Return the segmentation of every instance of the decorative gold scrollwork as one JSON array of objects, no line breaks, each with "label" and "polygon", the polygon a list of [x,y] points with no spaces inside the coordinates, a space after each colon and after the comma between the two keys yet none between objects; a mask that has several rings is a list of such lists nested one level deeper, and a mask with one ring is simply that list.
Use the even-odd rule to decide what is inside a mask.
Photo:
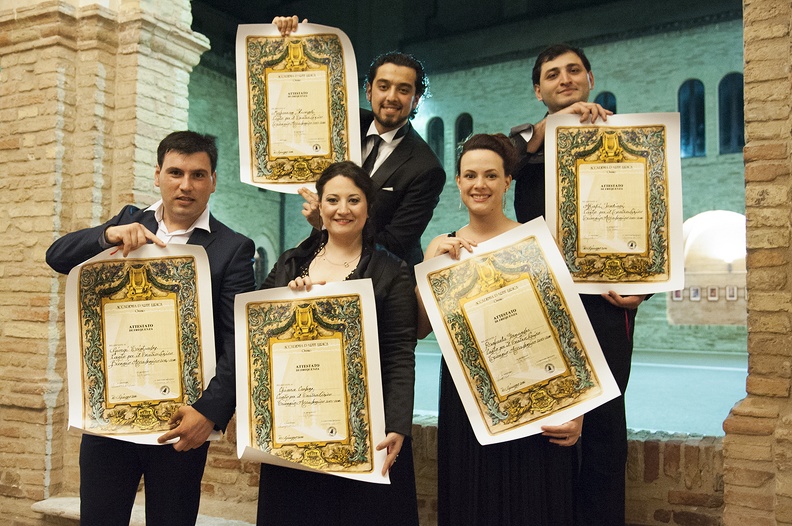
[{"label": "decorative gold scrollwork", "polygon": [[285,66],[288,71],[305,71],[308,67],[308,63],[304,53],[304,43],[300,40],[291,40],[288,45],[288,55]]}]

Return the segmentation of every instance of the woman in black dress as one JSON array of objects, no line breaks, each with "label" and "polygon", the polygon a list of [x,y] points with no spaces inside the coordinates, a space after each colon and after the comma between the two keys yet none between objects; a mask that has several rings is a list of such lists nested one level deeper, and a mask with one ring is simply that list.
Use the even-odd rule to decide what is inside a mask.
[{"label": "woman in black dress", "polygon": [[[441,374],[438,433],[438,526],[502,526],[545,525],[564,526],[573,524],[573,490],[577,467],[576,443],[580,435],[582,417],[559,426],[544,426],[542,434],[508,442],[482,446],[476,439],[446,365],[443,360]],[[469,223],[453,233],[436,237],[427,247],[425,259],[447,253],[458,260],[463,249],[473,253],[478,244],[521,225],[505,216],[503,202],[511,183],[511,173],[516,161],[516,153],[506,135],[477,134],[466,141],[458,161],[456,181],[459,188],[461,201],[469,210]],[[419,302],[419,338],[426,336],[431,330],[423,305]]]},{"label": "woman in black dress", "polygon": [[288,526],[333,525],[345,526],[351,524],[417,526],[418,516],[410,434],[412,422],[416,333],[414,282],[406,264],[388,251],[373,244],[366,228],[372,189],[370,176],[352,162],[331,164],[316,183],[320,204],[320,213],[325,230],[315,232],[297,247],[282,254],[261,288],[288,286],[294,290],[310,290],[312,286],[334,281],[370,278],[373,284],[377,314],[379,347],[385,412],[386,438],[375,447],[388,453],[383,472],[390,471],[391,484],[366,483],[335,476],[262,464],[256,525]]}]

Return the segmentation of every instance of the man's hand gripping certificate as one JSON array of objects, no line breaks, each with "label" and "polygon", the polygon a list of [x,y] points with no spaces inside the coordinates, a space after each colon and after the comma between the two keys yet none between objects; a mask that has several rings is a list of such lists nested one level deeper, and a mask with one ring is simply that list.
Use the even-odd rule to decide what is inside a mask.
[{"label": "man's hand gripping certificate", "polygon": [[[67,278],[65,306],[70,429],[142,444],[157,444],[157,437],[170,430],[169,419],[183,404],[191,404],[199,398],[215,372],[215,358],[211,282],[208,260],[204,248],[194,245],[169,245],[164,248],[146,244],[123,257],[119,248],[108,249],[72,269]],[[219,432],[213,432],[209,439],[219,438]]]}]

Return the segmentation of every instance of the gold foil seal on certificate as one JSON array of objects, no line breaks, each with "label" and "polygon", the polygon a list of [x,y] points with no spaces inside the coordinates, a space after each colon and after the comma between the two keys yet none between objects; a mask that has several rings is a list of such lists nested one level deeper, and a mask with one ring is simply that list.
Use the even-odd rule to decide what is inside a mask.
[{"label": "gold foil seal on certificate", "polygon": [[437,304],[444,327],[487,430],[492,436],[503,433],[597,396],[602,390],[577,327],[558,283],[536,238],[528,237],[500,250],[473,256],[449,267],[429,272],[426,276]]},{"label": "gold foil seal on certificate", "polygon": [[85,263],[79,270],[78,299],[81,376],[83,388],[83,429],[95,434],[112,435],[164,432],[170,429],[167,421],[181,405],[193,403],[200,397],[204,383],[201,353],[201,322],[196,283],[198,278],[195,258],[191,256],[172,256],[152,259],[127,258]]},{"label": "gold foil seal on certificate", "polygon": [[355,294],[307,300],[250,302],[246,306],[249,383],[251,397],[250,414],[250,442],[258,449],[287,461],[313,469],[331,472],[372,472],[374,464],[370,419],[369,383],[362,326],[363,316],[361,298]]},{"label": "gold foil seal on certificate", "polygon": [[266,26],[240,25],[237,37],[237,81],[239,112],[241,181],[272,190],[291,192],[300,186],[311,185],[330,163],[346,160],[360,161],[358,98],[355,59],[348,38],[338,29],[301,23],[297,33],[283,38],[271,24]]}]

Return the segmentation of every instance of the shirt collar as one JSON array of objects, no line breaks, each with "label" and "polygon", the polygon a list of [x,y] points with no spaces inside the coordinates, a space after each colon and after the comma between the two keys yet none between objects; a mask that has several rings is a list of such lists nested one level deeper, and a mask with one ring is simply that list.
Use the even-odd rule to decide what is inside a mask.
[{"label": "shirt collar", "polygon": [[[211,232],[209,221],[210,213],[208,204],[202,213],[190,227],[183,232],[192,232],[196,228]],[[153,211],[156,219],[161,228],[166,229],[163,220],[163,216],[164,210],[163,201],[160,199],[149,207],[148,206],[147,211]],[[175,234],[177,232],[171,232],[171,234]]]},{"label": "shirt collar", "polygon": [[375,121],[372,121],[369,128],[367,133],[366,138],[367,139],[374,135],[379,135],[383,139],[385,143],[389,144],[393,142],[397,134],[400,134],[399,139],[403,137],[406,131],[400,133],[401,130],[405,128],[409,124],[407,122],[402,126],[393,130],[391,130],[382,134],[379,134],[376,128]]}]

